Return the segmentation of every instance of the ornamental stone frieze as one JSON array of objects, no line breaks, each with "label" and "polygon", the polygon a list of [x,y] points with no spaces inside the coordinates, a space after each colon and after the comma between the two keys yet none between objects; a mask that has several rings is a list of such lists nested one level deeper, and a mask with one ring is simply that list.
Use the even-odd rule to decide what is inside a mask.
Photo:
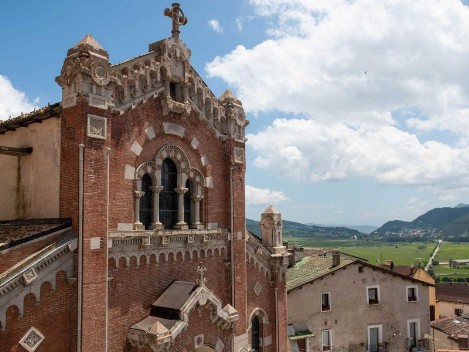
[{"label": "ornamental stone frieze", "polygon": [[218,98],[213,94],[190,64],[191,52],[183,42],[176,36],[150,44],[148,53],[114,65],[110,64],[108,52],[91,36],[87,35],[68,51],[61,72],[56,81],[62,88],[62,108],[72,107],[81,101],[87,102],[91,106],[106,110],[111,109],[116,113],[121,114],[151,99],[160,99],[163,115],[178,114],[187,117],[194,111],[199,118],[221,138],[231,138],[240,143],[245,143],[245,129],[249,122],[246,117],[241,103],[229,89]]}]

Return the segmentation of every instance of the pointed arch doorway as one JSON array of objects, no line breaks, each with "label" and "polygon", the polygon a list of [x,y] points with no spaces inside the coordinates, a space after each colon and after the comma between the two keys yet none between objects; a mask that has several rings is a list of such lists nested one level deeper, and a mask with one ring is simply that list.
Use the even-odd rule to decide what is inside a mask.
[{"label": "pointed arch doorway", "polygon": [[193,351],[196,352],[217,352],[212,347],[206,346],[201,346],[197,348]]}]

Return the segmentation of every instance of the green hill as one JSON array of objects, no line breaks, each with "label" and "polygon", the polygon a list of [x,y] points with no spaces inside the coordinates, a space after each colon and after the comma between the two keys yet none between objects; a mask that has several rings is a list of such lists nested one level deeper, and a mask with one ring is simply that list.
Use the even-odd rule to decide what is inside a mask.
[{"label": "green hill", "polygon": [[397,235],[402,236],[438,237],[449,238],[458,238],[458,240],[464,240],[465,237],[469,242],[469,208],[464,204],[460,204],[454,208],[446,207],[433,209],[419,216],[411,222],[396,220],[387,222],[381,227],[371,234],[393,236]]},{"label": "green hill", "polygon": [[[308,225],[296,222],[285,220],[283,220],[283,237],[318,237],[325,238],[323,237],[332,238],[350,238],[354,236],[360,237],[366,235],[356,230],[343,227],[328,227],[324,226]],[[259,222],[250,219],[246,219],[246,225],[248,230],[260,237],[260,229]]]}]

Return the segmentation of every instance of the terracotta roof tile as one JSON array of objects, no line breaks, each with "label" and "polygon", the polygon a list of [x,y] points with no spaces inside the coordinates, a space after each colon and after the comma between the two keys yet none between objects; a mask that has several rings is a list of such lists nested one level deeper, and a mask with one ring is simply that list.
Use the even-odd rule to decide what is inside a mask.
[{"label": "terracotta roof tile", "polygon": [[340,264],[334,268],[332,265],[332,256],[312,256],[310,257],[306,257],[297,263],[287,271],[287,290],[293,289],[323,276],[357,261],[356,259],[345,258],[341,257]]},{"label": "terracotta roof tile", "polygon": [[455,339],[457,339],[459,335],[467,335],[469,330],[469,319],[465,317],[448,317],[450,318],[445,318],[437,320],[431,322],[431,326],[436,329],[446,334]]},{"label": "terracotta roof tile", "polygon": [[469,304],[469,285],[465,284],[436,284],[436,294],[437,300],[442,301],[458,302],[465,303]]}]

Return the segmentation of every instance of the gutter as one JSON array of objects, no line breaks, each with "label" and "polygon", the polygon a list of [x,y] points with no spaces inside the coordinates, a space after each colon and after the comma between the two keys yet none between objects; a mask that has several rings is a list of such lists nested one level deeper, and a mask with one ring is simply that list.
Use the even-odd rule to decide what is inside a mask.
[{"label": "gutter", "polygon": [[81,352],[82,348],[82,295],[83,273],[83,214],[84,192],[84,179],[83,175],[84,169],[84,144],[79,144],[79,201],[78,238],[78,312],[77,341],[77,352]]}]

